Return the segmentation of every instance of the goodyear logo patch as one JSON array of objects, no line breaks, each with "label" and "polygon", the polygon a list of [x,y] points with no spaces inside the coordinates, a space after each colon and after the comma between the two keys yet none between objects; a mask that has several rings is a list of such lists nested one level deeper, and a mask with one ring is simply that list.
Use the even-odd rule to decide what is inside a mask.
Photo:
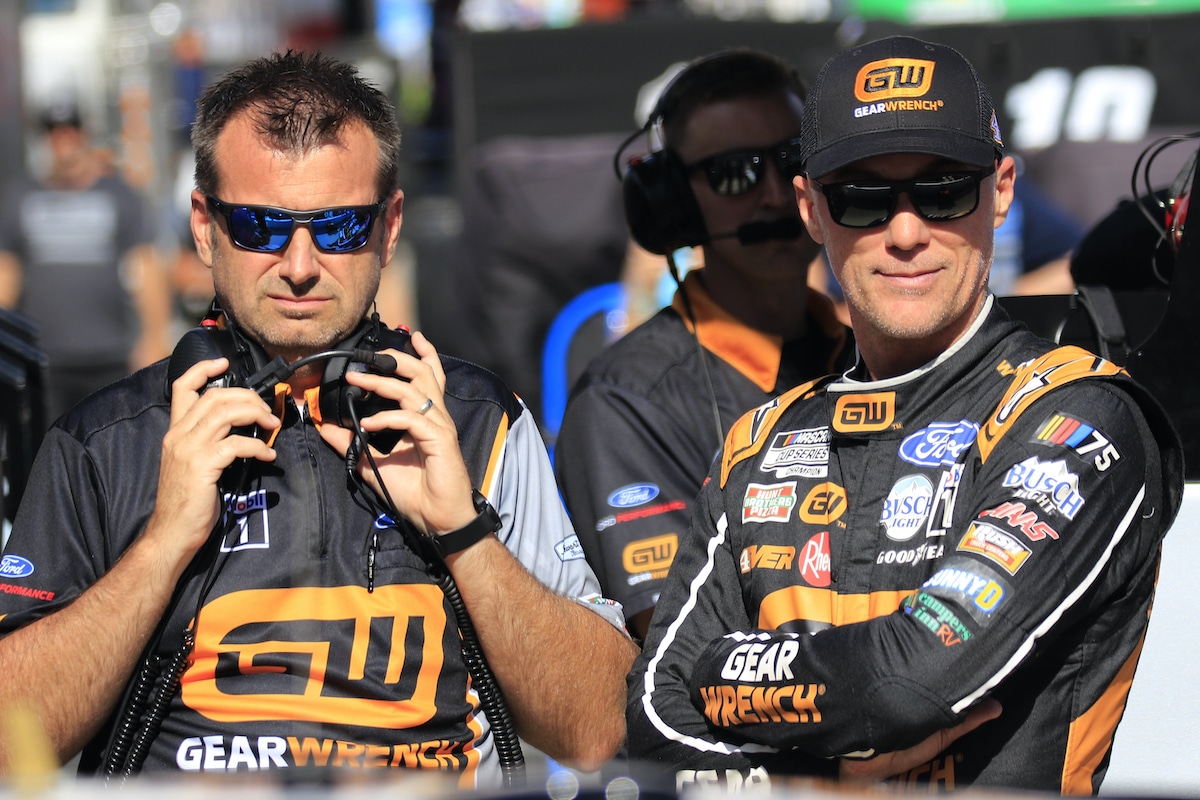
[{"label": "goodyear logo patch", "polygon": [[768,485],[750,483],[744,496],[742,518],[743,523],[787,522],[796,503],[796,481]]}]

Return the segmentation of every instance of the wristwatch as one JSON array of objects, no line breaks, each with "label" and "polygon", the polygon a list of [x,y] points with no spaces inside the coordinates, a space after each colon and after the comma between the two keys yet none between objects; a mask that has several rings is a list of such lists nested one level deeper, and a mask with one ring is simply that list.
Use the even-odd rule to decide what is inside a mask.
[{"label": "wristwatch", "polygon": [[442,558],[461,551],[474,544],[487,535],[499,531],[502,526],[501,518],[483,494],[477,490],[472,490],[472,501],[478,516],[461,528],[432,537],[434,547]]}]

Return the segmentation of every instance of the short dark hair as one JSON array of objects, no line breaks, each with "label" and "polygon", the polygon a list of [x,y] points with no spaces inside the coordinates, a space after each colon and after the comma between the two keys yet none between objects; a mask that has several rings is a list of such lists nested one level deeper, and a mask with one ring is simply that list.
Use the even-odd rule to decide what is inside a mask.
[{"label": "short dark hair", "polygon": [[808,89],[794,66],[772,54],[748,48],[735,48],[717,52],[693,61],[673,79],[661,96],[650,119],[660,124],[664,143],[670,145],[677,143],[691,115],[700,107],[711,103],[746,97],[759,97],[781,91],[793,94],[803,102]]},{"label": "short dark hair", "polygon": [[380,91],[363,80],[352,65],[320,54],[290,51],[252,60],[206,88],[199,98],[196,118],[191,132],[195,157],[195,179],[198,190],[207,194],[219,194],[215,152],[217,138],[227,123],[237,114],[251,108],[260,135],[272,146],[287,152],[304,153],[337,140],[346,123],[362,120],[373,133],[380,151],[377,177],[378,199],[388,198],[397,189],[401,134],[392,102]]}]

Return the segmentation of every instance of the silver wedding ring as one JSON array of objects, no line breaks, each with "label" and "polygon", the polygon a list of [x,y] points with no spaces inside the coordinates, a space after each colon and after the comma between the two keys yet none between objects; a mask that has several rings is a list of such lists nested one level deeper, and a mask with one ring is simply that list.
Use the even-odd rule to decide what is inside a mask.
[{"label": "silver wedding ring", "polygon": [[423,405],[418,409],[418,413],[422,415],[426,414],[434,405],[434,401],[428,397]]}]

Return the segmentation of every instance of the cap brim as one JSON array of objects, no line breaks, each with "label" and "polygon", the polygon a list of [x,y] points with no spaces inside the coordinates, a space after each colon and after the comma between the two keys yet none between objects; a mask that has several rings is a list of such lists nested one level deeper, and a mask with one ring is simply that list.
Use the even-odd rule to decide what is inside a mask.
[{"label": "cap brim", "polygon": [[973,166],[986,167],[995,163],[997,154],[995,147],[974,137],[944,128],[932,129],[911,129],[874,131],[833,143],[809,157],[804,166],[806,174],[819,178],[859,160],[877,156],[907,153],[925,154],[942,157]]}]

